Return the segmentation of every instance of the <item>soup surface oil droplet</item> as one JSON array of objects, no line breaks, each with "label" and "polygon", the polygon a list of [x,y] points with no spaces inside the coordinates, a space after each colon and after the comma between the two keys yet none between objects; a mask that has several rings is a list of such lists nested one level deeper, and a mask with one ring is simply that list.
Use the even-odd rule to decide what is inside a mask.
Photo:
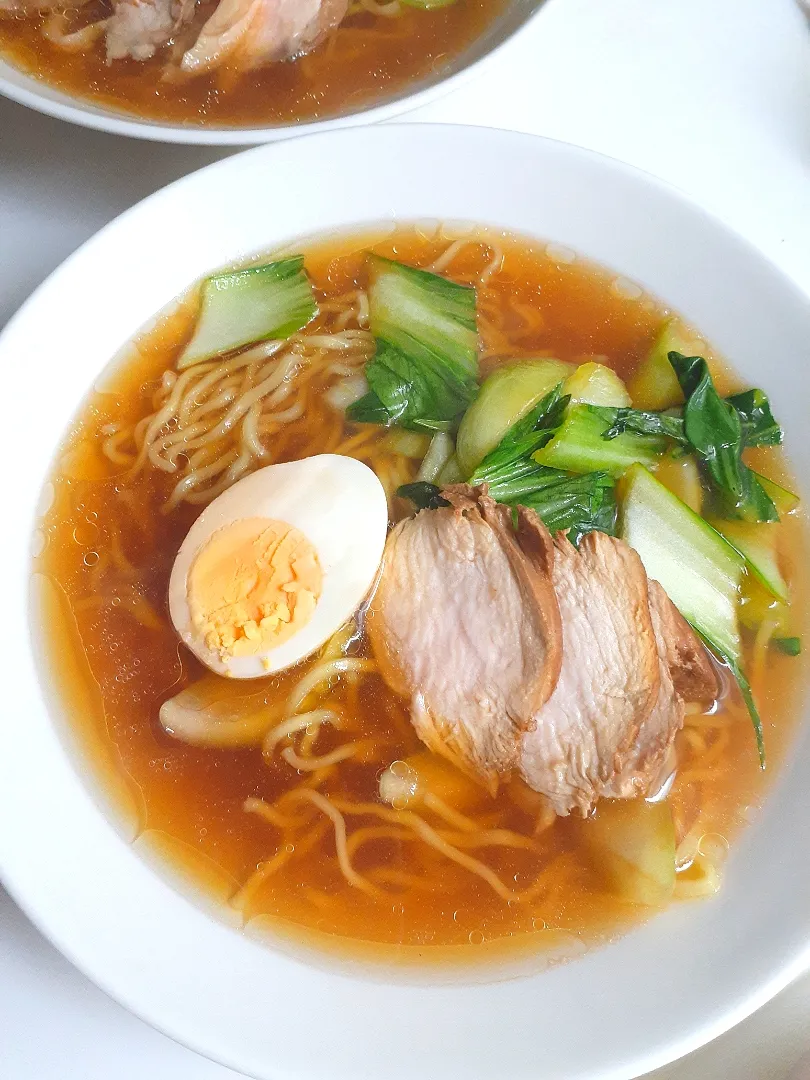
[{"label": "soup surface oil droplet", "polygon": [[643,290],[635,283],[624,277],[619,277],[614,280],[612,287],[616,295],[624,299],[633,300],[639,299],[643,294]]},{"label": "soup surface oil droplet", "polygon": [[718,866],[725,862],[727,858],[729,850],[729,845],[727,840],[722,834],[715,832],[709,832],[702,835],[698,843],[697,848],[698,853],[709,859],[713,863]]},{"label": "soup surface oil droplet", "polygon": [[546,255],[557,264],[570,265],[576,261],[576,251],[559,244],[550,243],[545,247]]},{"label": "soup surface oil droplet", "polygon": [[474,930],[470,932],[468,939],[471,945],[478,945],[483,944],[484,940],[484,935],[482,931],[478,930]]},{"label": "soup surface oil droplet", "polygon": [[77,525],[73,531],[73,540],[80,546],[88,546],[96,542],[98,531],[98,526],[92,521],[85,520]]}]

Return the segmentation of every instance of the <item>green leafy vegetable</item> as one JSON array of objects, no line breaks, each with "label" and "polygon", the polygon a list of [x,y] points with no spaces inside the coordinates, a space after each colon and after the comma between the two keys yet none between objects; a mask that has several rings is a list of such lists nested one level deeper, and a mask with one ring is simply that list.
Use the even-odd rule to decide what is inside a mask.
[{"label": "green leafy vegetable", "polygon": [[800,502],[799,497],[758,472],[756,476],[758,481],[772,500],[780,517],[789,514],[797,508]]},{"label": "green leafy vegetable", "polygon": [[410,500],[418,509],[436,509],[440,507],[451,505],[441,497],[439,487],[431,483],[423,481],[417,481],[412,483],[400,486],[396,491],[396,495]]},{"label": "green leafy vegetable", "polygon": [[782,429],[773,417],[768,398],[761,389],[751,389],[725,398],[726,402],[732,405],[740,417],[744,445],[748,447],[780,445],[783,437]]},{"label": "green leafy vegetable", "polygon": [[[568,539],[576,545],[586,532],[597,530],[613,534],[615,530],[616,510],[613,479],[603,472],[574,476],[556,470],[535,468],[538,475],[532,477],[525,490],[511,497],[491,487],[488,493],[499,502],[509,505],[522,505],[534,510],[552,533],[568,530]],[[397,488],[397,495],[408,498],[420,509],[433,509],[450,504],[442,497],[438,486],[424,482],[415,482]]]},{"label": "green leafy vegetable", "polygon": [[352,422],[388,426],[395,422],[391,414],[378,396],[375,391],[369,391],[346,408],[346,419]]},{"label": "green leafy vegetable", "polygon": [[683,417],[678,414],[672,413],[647,412],[628,408],[612,409],[601,409],[604,418],[610,425],[603,433],[602,438],[610,440],[627,432],[643,436],[666,437],[681,445],[688,445]]},{"label": "green leafy vegetable", "polygon": [[667,447],[664,438],[652,438],[627,431],[609,439],[604,437],[610,423],[614,410],[588,405],[574,405],[567,410],[564,421],[547,444],[533,454],[534,460],[540,464],[573,472],[604,471],[619,477],[630,465],[639,462],[652,467]]},{"label": "green leafy vegetable", "polygon": [[455,425],[453,420],[432,420],[425,418],[421,418],[418,424],[419,428],[424,430],[444,433],[449,435],[452,431]]},{"label": "green leafy vegetable", "polygon": [[556,386],[574,370],[573,365],[551,358],[529,358],[516,362],[511,362],[501,365],[484,380],[474,401],[465,413],[459,427],[456,442],[456,451],[459,463],[466,476],[472,473],[489,453],[496,448],[510,428],[527,414]]},{"label": "green leafy vegetable", "polygon": [[522,471],[527,465],[531,466],[530,455],[545,444],[562,422],[569,400],[568,396],[561,396],[561,383],[548,393],[524,416],[510,427],[497,445],[480,463],[469,478],[469,482],[474,485],[485,483],[492,485],[506,482],[513,476],[513,470],[517,470],[516,477],[525,475]]},{"label": "green leafy vegetable", "polygon": [[203,282],[201,310],[194,333],[177,362],[178,371],[250,343],[276,338],[284,339],[307,324],[318,312],[311,284],[304,269],[304,256],[296,256],[283,260],[234,272],[212,275]]},{"label": "green leafy vegetable", "polygon": [[419,481],[434,482],[453,456],[455,448],[451,436],[445,432],[437,431],[432,437],[430,444],[423,458],[416,479]]},{"label": "green leafy vegetable", "polygon": [[[742,418],[734,404],[721,398],[715,387],[705,359],[701,357],[686,357],[674,351],[669,353],[669,358],[686,398],[683,415],[685,435],[700,458],[713,482],[722,495],[725,508],[746,521],[778,521],[777,509],[753,472],[741,459],[744,443]],[[763,407],[751,400],[750,424],[755,426],[762,423]]]},{"label": "green leafy vegetable", "polygon": [[573,373],[567,377],[562,391],[571,397],[572,402],[611,407],[625,408],[631,406],[631,399],[624,383],[613,369],[603,364],[591,361],[579,365]]},{"label": "green leafy vegetable", "polygon": [[347,410],[347,418],[352,421],[430,430],[449,430],[476,395],[478,370],[475,290],[440,277],[372,254],[368,258],[370,283],[369,288],[370,327],[377,341],[377,352],[365,368],[370,391]]},{"label": "green leafy vegetable", "polygon": [[772,595],[783,602],[788,600],[788,586],[780,569],[777,548],[778,532],[772,523],[758,523],[712,519],[711,524],[745,559],[749,570]]},{"label": "green leafy vegetable", "polygon": [[434,421],[453,420],[475,394],[475,382],[469,379],[461,380],[449,369],[442,367],[438,362],[430,363],[403,352],[384,340],[378,340],[376,355],[366,366],[365,372],[370,391],[347,409],[347,419],[354,422],[380,424],[385,426],[396,425],[407,428],[435,430]]},{"label": "green leafy vegetable", "polygon": [[[499,501],[518,503],[534,510],[552,533],[567,531],[569,540],[576,546],[583,535],[591,531],[599,531],[614,535],[615,531],[617,511],[613,478],[604,472],[593,472],[576,476],[559,471],[555,480],[548,474],[543,485],[532,492],[511,500],[504,499]],[[553,474],[557,470],[547,470]]]},{"label": "green leafy vegetable", "polygon": [[732,656],[723,652],[718,646],[708,639],[704,638],[708,644],[727,665],[738,685],[748,712],[753,724],[761,770],[766,768],[766,756],[762,723],[751,687],[739,661]]},{"label": "green leafy vegetable", "polygon": [[740,593],[745,571],[745,559],[701,517],[690,509],[640,465],[633,465],[622,480],[622,499],[618,534],[639,554],[649,576],[660,582],[672,601],[720,659],[726,663],[737,681],[753,723],[761,763],[764,768],[765,755],[761,720],[749,684],[741,667],[742,649],[738,620]]},{"label": "green leafy vegetable", "polygon": [[476,300],[474,288],[460,285],[443,277],[374,255],[368,255],[370,328],[375,337],[386,341],[408,354],[429,364],[437,362],[475,379],[478,373],[478,342],[476,320]]},{"label": "green leafy vegetable", "polygon": [[587,531],[598,530],[612,533],[615,527],[616,509],[612,478],[602,470],[579,475],[539,464],[532,459],[532,454],[546,443],[563,422],[570,397],[561,395],[561,383],[539,401],[535,407],[510,427],[494,450],[489,453],[475,470],[469,480],[472,485],[487,484],[489,493],[496,501],[510,505],[522,505],[535,510],[551,532],[569,530],[569,539],[576,544]]},{"label": "green leafy vegetable", "polygon": [[772,643],[786,655],[795,657],[801,653],[801,638],[795,637],[788,637],[774,638]]},{"label": "green leafy vegetable", "polygon": [[[685,431],[684,409],[671,409],[664,412],[654,412],[628,408],[621,408],[614,410],[604,409],[605,418],[612,417],[610,426],[603,436],[608,440],[627,431],[642,435],[666,436],[678,444],[686,446],[691,445]],[[743,447],[749,447],[781,444],[782,430],[773,418],[767,396],[760,390],[754,389],[725,398],[725,402],[733,406],[740,419]]]},{"label": "green leafy vegetable", "polygon": [[693,349],[697,350],[697,342],[677,319],[669,318],[661,327],[648,355],[642,362],[628,383],[628,390],[633,404],[637,409],[657,411],[682,404],[684,398],[677,379],[668,359],[668,353],[673,350],[690,355]]},{"label": "green leafy vegetable", "polygon": [[526,497],[564,476],[570,475],[559,470],[539,465],[529,457],[521,457],[497,470],[489,470],[485,481],[475,481],[487,483],[489,492],[498,502],[515,503],[524,501]]}]

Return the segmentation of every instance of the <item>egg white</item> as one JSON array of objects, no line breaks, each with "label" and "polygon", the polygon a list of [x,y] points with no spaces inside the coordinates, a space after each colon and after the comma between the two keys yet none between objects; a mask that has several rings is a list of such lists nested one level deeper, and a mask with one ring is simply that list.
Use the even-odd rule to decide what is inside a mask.
[{"label": "egg white", "polygon": [[[182,640],[206,666],[217,673],[241,679],[261,677],[288,668],[320,648],[360,606],[375,581],[385,545],[388,519],[386,492],[374,472],[359,460],[339,455],[325,454],[287,463],[268,466],[238,481],[209,505],[191,527],[178,552],[169,582],[169,607],[171,619]],[[192,624],[188,595],[188,574],[196,556],[214,532],[238,520],[258,517],[278,520],[299,529],[315,548],[323,573],[322,591],[310,620],[291,638],[279,645],[250,656],[229,657],[223,661],[218,653],[209,648]]]}]

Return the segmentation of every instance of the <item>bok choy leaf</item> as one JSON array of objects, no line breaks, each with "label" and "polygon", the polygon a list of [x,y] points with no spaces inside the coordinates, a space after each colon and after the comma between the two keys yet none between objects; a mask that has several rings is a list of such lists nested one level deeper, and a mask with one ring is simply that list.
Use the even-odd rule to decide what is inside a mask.
[{"label": "bok choy leaf", "polygon": [[424,481],[417,481],[399,487],[396,491],[397,496],[408,499],[419,509],[436,509],[442,506],[449,506],[448,502],[441,496],[439,487],[432,483]]},{"label": "bok choy leaf", "polygon": [[475,290],[430,273],[374,255],[368,255],[370,326],[377,343],[376,353],[365,369],[370,391],[347,410],[347,420],[428,430],[450,430],[476,395],[478,367]]},{"label": "bok choy leaf", "polygon": [[568,530],[569,538],[575,545],[587,531],[599,530],[611,533],[615,530],[616,508],[612,478],[603,471],[593,471],[578,475],[537,463],[531,456],[546,444],[563,423],[570,398],[562,393],[562,382],[541,399],[534,408],[509,429],[494,450],[489,453],[471,475],[469,482],[474,485],[487,484],[489,493],[496,501],[511,505],[519,504],[535,510],[551,532]]},{"label": "bok choy leaf", "polygon": [[[534,466],[521,488],[513,479],[507,487],[490,486],[488,493],[497,501],[509,505],[521,505],[534,510],[552,533],[567,531],[569,540],[576,545],[586,532],[597,530],[614,535],[617,513],[613,480],[607,473],[596,473],[573,475],[557,470]],[[395,494],[411,500],[418,509],[435,509],[449,504],[442,496],[439,486],[424,482],[415,482],[400,487]]]},{"label": "bok choy leaf", "polygon": [[781,445],[783,435],[781,427],[773,417],[767,395],[761,389],[751,389],[726,398],[725,400],[734,407],[740,417],[743,442],[746,447]]},{"label": "bok choy leaf", "polygon": [[[681,386],[686,400],[683,412],[685,434],[720,494],[724,507],[735,515],[750,521],[778,521],[778,514],[773,502],[752,471],[741,459],[744,447],[743,420],[733,402],[721,398],[717,391],[705,360],[701,357],[686,357],[674,351],[669,354],[669,359]],[[747,423],[750,429],[762,428],[772,430],[773,420],[768,407],[766,416],[762,402],[768,403],[764,393],[758,403],[752,393],[750,402],[744,402],[749,408]],[[747,399],[750,395],[738,395]]]},{"label": "bok choy leaf", "polygon": [[215,274],[205,279],[201,288],[201,307],[194,333],[178,360],[177,367],[181,371],[193,365],[251,343],[275,338],[281,340],[301,329],[317,314],[318,309],[311,284],[304,268],[304,255],[297,255],[286,259],[237,271]]},{"label": "bok choy leaf", "polygon": [[499,443],[480,463],[469,478],[469,482],[474,485],[486,483],[492,486],[505,483],[524,476],[526,467],[533,467],[530,455],[545,444],[562,422],[570,398],[561,395],[561,382],[547,394],[523,417],[510,427]]},{"label": "bok choy leaf", "polygon": [[610,440],[629,432],[641,436],[656,437],[665,436],[682,448],[694,451],[719,499],[720,507],[725,516],[751,521],[777,521],[779,513],[767,488],[741,458],[745,447],[778,445],[782,439],[782,431],[772,415],[769,400],[762,390],[753,389],[722,399],[718,393],[705,360],[699,356],[688,357],[671,350],[669,359],[687,402],[682,409],[659,413],[631,409],[603,410],[602,414],[610,424],[603,437]]},{"label": "bok choy leaf", "polygon": [[611,535],[615,534],[617,512],[613,478],[605,472],[593,472],[580,475],[573,475],[555,470],[547,470],[547,473],[557,473],[556,479],[549,475],[543,477],[544,483],[532,492],[513,499],[503,499],[498,501],[518,503],[534,510],[552,533],[567,531],[569,540],[576,546],[583,535],[591,531],[601,531]]},{"label": "bok choy leaf", "polygon": [[794,657],[801,653],[801,641],[799,637],[795,636],[791,637],[779,637],[773,639],[773,643],[780,651],[789,656]]},{"label": "bok choy leaf", "polygon": [[371,390],[347,409],[347,418],[353,422],[380,424],[384,426],[396,425],[419,430],[435,430],[437,423],[455,418],[473,398],[476,387],[475,381],[468,378],[463,379],[438,362],[430,363],[408,354],[380,338],[374,358],[366,365],[365,374]]},{"label": "bok choy leaf", "polygon": [[688,445],[683,418],[678,414],[638,411],[630,408],[609,409],[601,408],[601,415],[611,424],[601,437],[610,440],[628,432],[643,436],[660,437],[664,436],[679,444]]},{"label": "bok choy leaf", "polygon": [[[666,436],[679,445],[689,446],[689,440],[686,434],[683,409],[672,409],[665,412],[654,412],[638,410],[632,408],[604,409],[605,419],[612,417],[611,427],[604,433],[604,438],[611,439],[627,431],[641,435]],[[779,445],[782,440],[782,430],[772,415],[768,398],[761,389],[753,389],[727,397],[723,400],[734,407],[740,419],[743,447]]]}]

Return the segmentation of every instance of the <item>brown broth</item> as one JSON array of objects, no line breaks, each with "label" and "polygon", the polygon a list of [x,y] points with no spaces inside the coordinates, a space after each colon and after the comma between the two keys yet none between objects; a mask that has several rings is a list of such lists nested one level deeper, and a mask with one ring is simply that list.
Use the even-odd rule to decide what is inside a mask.
[{"label": "brown broth", "polygon": [[[166,736],[157,719],[160,704],[203,673],[201,667],[178,641],[166,614],[167,582],[175,554],[198,510],[160,512],[174,479],[150,470],[133,479],[101,455],[104,425],[134,421],[151,412],[151,394],[164,369],[172,367],[191,325],[192,305],[185,303],[157,322],[81,410],[51,476],[55,499],[42,524],[44,549],[35,562],[43,588],[43,635],[73,728],[119,813],[127,811],[129,833],[163,852],[162,858],[175,870],[182,869],[224,904],[260,865],[277,856],[293,839],[242,808],[246,798],[276,799],[305,780],[277,755],[269,766],[258,749],[218,750],[194,748]],[[423,844],[382,838],[362,846],[353,863],[362,874],[380,867],[418,877],[414,887],[391,887],[382,899],[371,898],[346,883],[337,866],[333,828],[314,814],[323,834],[310,852],[294,852],[250,901],[248,916],[360,943],[419,946],[423,961],[432,954],[423,947],[523,941],[538,948],[547,931],[562,931],[586,942],[600,941],[647,914],[611,897],[580,838],[587,823],[561,818],[537,839],[534,851],[494,848],[477,853],[511,888],[524,889],[542,872],[546,887],[529,903],[505,903],[483,881]],[[451,262],[447,275],[465,283],[476,279],[492,257],[492,242],[504,253],[501,268],[479,292],[487,370],[509,355],[550,354],[570,361],[596,355],[627,376],[646,352],[666,310],[646,294],[630,296],[614,275],[525,239],[482,233]],[[749,719],[736,698],[726,702],[728,725],[699,743],[691,727],[678,736],[679,772],[669,801],[685,832],[699,813],[700,832],[732,839],[756,808],[789,743],[806,663],[770,650],[764,676],[757,684],[771,768],[760,773]],[[349,734],[324,730],[315,753],[325,753],[350,738],[372,741],[367,757],[340,764],[318,789],[331,798],[375,802],[382,768],[421,749],[402,702],[373,674],[355,686],[339,680],[328,698],[350,717]],[[340,237],[306,246],[307,266],[323,301],[360,282],[367,248],[424,267],[447,246],[434,227],[402,228],[387,236]],[[334,449],[347,434],[321,399],[322,385],[313,385],[306,414],[284,446],[278,460]],[[533,836],[534,818],[503,789],[494,799],[481,792],[467,812],[483,825]],[[780,558],[799,611],[807,608],[803,524],[794,514],[782,524]],[[267,702],[283,701],[310,662],[260,683]],[[757,465],[777,480],[787,476],[779,451],[759,452]],[[131,604],[137,597],[149,603],[153,626],[134,619]],[[348,818],[349,830],[379,821]],[[719,368],[721,384],[732,387],[735,379]],[[535,312],[533,328],[526,325],[527,310]],[[254,684],[233,693],[256,693]]]},{"label": "brown broth", "polygon": [[[150,61],[120,60],[106,64],[103,38],[87,51],[66,52],[42,35],[47,14],[18,18],[0,15],[0,54],[21,70],[64,92],[134,116],[198,126],[258,126],[311,121],[350,113],[401,94],[411,84],[428,79],[451,62],[485,32],[503,8],[503,0],[460,0],[455,4],[428,12],[406,7],[397,19],[363,13],[349,16],[331,37],[308,56],[295,61],[276,63],[238,77],[226,69],[184,81],[165,79],[168,49],[160,50]],[[92,9],[83,9],[81,19],[104,17],[104,3],[91,0]]]}]

